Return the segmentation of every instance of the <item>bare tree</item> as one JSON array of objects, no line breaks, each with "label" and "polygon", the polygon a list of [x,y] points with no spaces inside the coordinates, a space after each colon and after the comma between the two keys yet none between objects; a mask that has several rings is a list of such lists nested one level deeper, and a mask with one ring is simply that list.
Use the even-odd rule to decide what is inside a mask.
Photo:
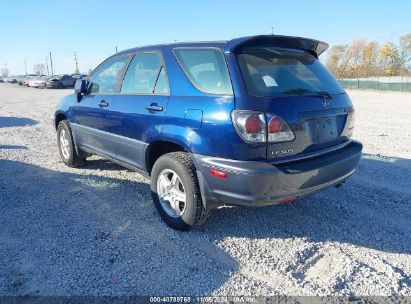
[{"label": "bare tree", "polygon": [[336,46],[332,46],[328,52],[328,57],[326,63],[327,68],[335,75],[340,75],[342,71],[344,65],[344,61],[345,55],[347,51],[348,46],[346,45],[334,45]]},{"label": "bare tree", "polygon": [[356,40],[349,46],[348,51],[350,55],[347,68],[347,72],[348,72],[350,77],[360,77],[364,76],[363,67],[363,57],[364,51],[368,43],[364,40]]},{"label": "bare tree", "polygon": [[409,33],[400,37],[400,43],[402,54],[406,63],[408,70],[409,73],[411,73],[411,33]]},{"label": "bare tree", "polygon": [[3,78],[7,78],[10,74],[10,73],[7,67],[5,67],[1,69],[1,74]]},{"label": "bare tree", "polygon": [[46,70],[45,65],[43,64],[36,64],[33,68],[34,74],[39,75],[44,75]]},{"label": "bare tree", "polygon": [[358,40],[354,41],[349,45],[338,45],[332,46],[328,52],[328,56],[326,64],[328,68],[336,77],[351,78],[378,76],[384,75],[391,76],[396,76],[400,75],[411,74],[411,33],[401,37],[398,45],[391,41],[384,43],[381,47],[378,42],[373,41],[369,42],[365,40]]}]

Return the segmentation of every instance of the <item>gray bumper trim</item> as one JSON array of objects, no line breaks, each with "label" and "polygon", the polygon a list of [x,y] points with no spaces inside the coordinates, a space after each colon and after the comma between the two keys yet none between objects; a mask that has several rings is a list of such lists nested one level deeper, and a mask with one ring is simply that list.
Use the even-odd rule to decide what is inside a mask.
[{"label": "gray bumper trim", "polygon": [[[361,157],[362,147],[361,143],[354,141],[340,149],[311,159],[306,159],[291,163],[274,165],[267,162],[247,161],[242,161],[211,157],[195,154],[191,155],[197,168],[203,199],[207,208],[213,208],[221,204],[256,206],[268,205],[278,203],[281,199],[293,196],[302,196],[319,191],[327,187],[338,184],[354,173]],[[209,174],[211,168],[226,172],[229,178],[223,179],[214,177]]]}]

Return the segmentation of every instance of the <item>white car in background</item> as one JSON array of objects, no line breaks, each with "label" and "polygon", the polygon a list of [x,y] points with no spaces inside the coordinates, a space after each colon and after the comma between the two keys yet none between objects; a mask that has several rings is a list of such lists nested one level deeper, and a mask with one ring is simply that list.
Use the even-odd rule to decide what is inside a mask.
[{"label": "white car in background", "polygon": [[38,76],[29,81],[29,87],[41,88],[45,88],[46,86],[46,82],[52,77],[48,76]]}]

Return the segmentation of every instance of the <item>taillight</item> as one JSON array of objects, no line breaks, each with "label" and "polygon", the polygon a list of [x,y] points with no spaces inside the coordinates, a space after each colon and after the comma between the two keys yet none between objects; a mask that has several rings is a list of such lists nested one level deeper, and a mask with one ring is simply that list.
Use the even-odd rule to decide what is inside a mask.
[{"label": "taillight", "polygon": [[278,116],[273,116],[269,122],[268,128],[268,132],[270,133],[274,133],[282,131],[281,130],[282,124],[280,118]]},{"label": "taillight", "polygon": [[245,121],[245,129],[248,135],[249,134],[259,134],[263,132],[265,125],[264,121],[260,118],[258,114],[253,114],[249,116],[248,116]]},{"label": "taillight", "polygon": [[232,116],[233,122],[236,129],[238,133],[246,142],[255,143],[260,143],[266,141],[266,123],[264,113],[260,112],[252,111],[233,111]]},{"label": "taillight", "polygon": [[232,114],[233,123],[239,135],[247,142],[254,143],[275,142],[280,142],[293,140],[295,136],[286,122],[282,118],[277,115],[254,111],[235,110]]},{"label": "taillight", "polygon": [[285,121],[280,117],[276,115],[271,114],[267,114],[268,128],[268,142],[281,142],[290,141],[294,139],[295,138],[294,134],[291,129]]}]

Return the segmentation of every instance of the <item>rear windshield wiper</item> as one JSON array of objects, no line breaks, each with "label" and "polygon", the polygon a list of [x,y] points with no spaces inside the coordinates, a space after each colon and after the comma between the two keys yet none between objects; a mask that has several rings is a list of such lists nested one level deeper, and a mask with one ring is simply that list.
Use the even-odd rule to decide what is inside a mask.
[{"label": "rear windshield wiper", "polygon": [[291,89],[286,89],[281,92],[284,94],[293,94],[300,95],[309,94],[326,97],[328,98],[332,98],[331,94],[327,92],[323,91],[325,92],[320,91],[316,92],[309,89],[303,88],[295,88]]},{"label": "rear windshield wiper", "polygon": [[295,88],[291,89],[286,89],[282,91],[282,93],[287,94],[294,94],[301,95],[310,93],[314,93],[314,92],[308,89],[302,88]]}]

